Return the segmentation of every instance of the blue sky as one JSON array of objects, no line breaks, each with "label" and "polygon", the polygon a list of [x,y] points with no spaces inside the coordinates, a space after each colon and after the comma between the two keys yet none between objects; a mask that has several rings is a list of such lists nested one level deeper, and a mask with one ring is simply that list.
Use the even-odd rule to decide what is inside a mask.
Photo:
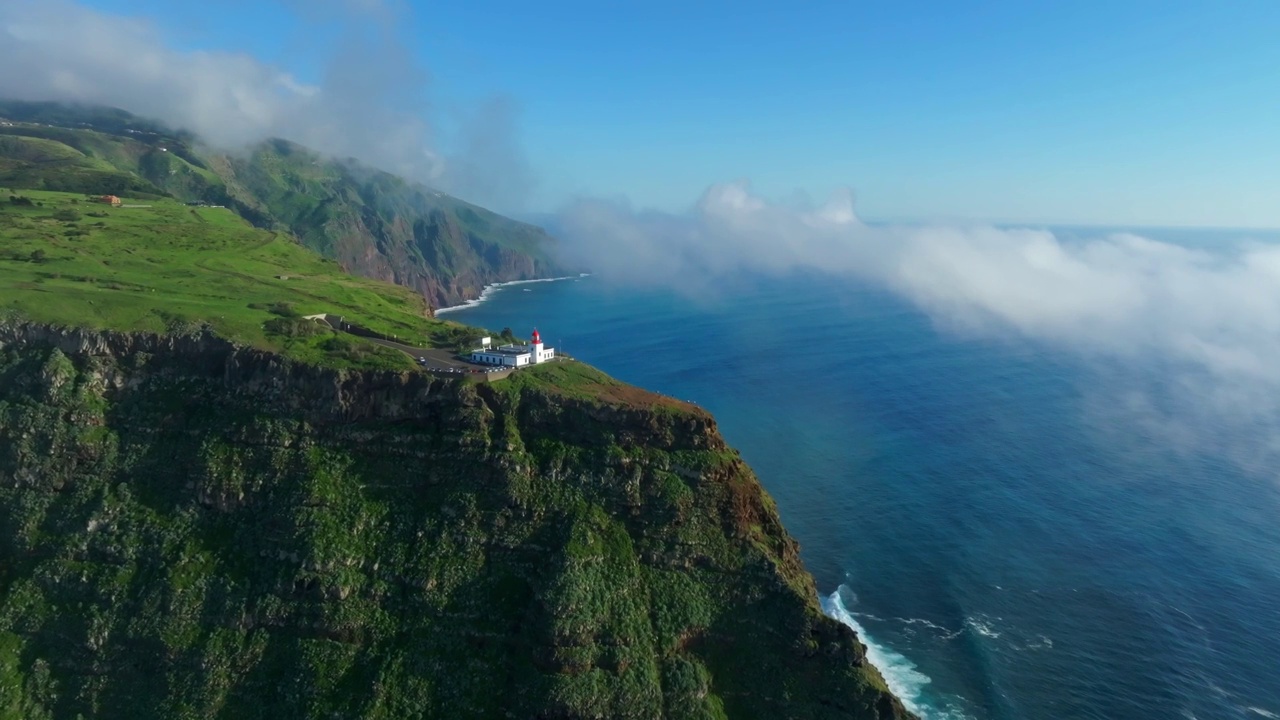
[{"label": "blue sky", "polygon": [[[520,110],[518,132],[538,182],[526,209],[551,210],[577,195],[626,196],[634,205],[676,211],[692,204],[711,183],[747,178],[766,197],[822,199],[836,187],[853,187],[861,216],[874,219],[1280,227],[1280,4],[1273,0],[1217,2],[675,2],[469,2],[408,2],[389,11],[394,34],[429,73],[428,101],[444,117],[461,117],[472,104],[495,94],[511,98]],[[208,3],[92,0],[86,4],[107,12],[152,18],[176,49],[241,50],[310,80],[319,76],[350,19],[336,5],[372,5],[372,0],[330,0],[329,10],[315,10],[315,3],[230,1],[212,12]]]}]

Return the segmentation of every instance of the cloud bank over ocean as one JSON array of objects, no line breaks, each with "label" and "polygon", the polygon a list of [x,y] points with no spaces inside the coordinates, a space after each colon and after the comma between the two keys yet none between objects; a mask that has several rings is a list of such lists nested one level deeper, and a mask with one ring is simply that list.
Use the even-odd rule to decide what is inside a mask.
[{"label": "cloud bank over ocean", "polygon": [[1127,393],[1122,400],[1136,414],[1129,420],[1163,428],[1185,446],[1205,428],[1268,428],[1268,437],[1239,451],[1252,465],[1280,449],[1280,345],[1280,246],[1246,239],[1210,250],[1186,247],[1125,232],[1104,232],[1088,240],[1067,239],[1041,229],[1008,229],[989,226],[872,226],[857,219],[850,191],[837,192],[824,206],[800,207],[773,203],[753,193],[746,181],[712,186],[687,214],[636,211],[618,201],[580,200],[565,210],[562,220],[566,255],[606,278],[619,282],[667,283],[679,288],[702,288],[739,273],[820,272],[884,287],[911,301],[947,331],[986,336],[1016,334],[1082,355],[1160,367],[1165,379],[1179,388],[1178,411],[1158,411],[1139,393]]},{"label": "cloud bank over ocean", "polygon": [[291,140],[339,158],[350,157],[480,203],[500,207],[519,207],[533,180],[515,131],[518,108],[509,98],[493,97],[466,110],[459,131],[448,134],[428,96],[429,76],[395,34],[396,16],[408,10],[383,0],[335,0],[297,5],[298,12],[309,19],[335,21],[344,29],[336,49],[327,53],[323,77],[316,83],[304,82],[286,71],[239,52],[174,49],[158,26],[144,19],[102,13],[70,0],[0,0],[0,97],[39,101],[64,101],[117,107],[194,132],[216,147],[237,150],[273,136]]}]

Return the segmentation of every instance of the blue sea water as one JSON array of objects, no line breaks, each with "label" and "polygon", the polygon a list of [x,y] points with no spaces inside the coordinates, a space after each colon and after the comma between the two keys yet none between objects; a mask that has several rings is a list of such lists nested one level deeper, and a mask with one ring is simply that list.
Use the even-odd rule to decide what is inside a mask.
[{"label": "blue sea water", "polygon": [[504,287],[451,318],[496,330],[507,326],[523,335],[537,325],[544,340],[624,380],[702,405],[715,414],[727,439],[741,450],[777,503],[821,591],[826,611],[857,629],[894,690],[924,718],[1197,720],[1280,718],[1280,482],[1275,474],[1243,468],[1224,454],[1171,446],[1170,438],[1109,409],[1115,389],[1131,381],[1162,391],[1142,368],[1112,368],[1026,339],[955,336],[892,294],[830,278],[797,276],[739,283],[710,298],[692,299],[668,291],[616,288],[592,278]]}]

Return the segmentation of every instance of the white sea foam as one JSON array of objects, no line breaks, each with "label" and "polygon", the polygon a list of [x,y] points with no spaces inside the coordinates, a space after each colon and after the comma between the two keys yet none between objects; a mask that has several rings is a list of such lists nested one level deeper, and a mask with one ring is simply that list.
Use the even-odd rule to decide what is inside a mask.
[{"label": "white sea foam", "polygon": [[917,624],[926,626],[926,627],[944,632],[949,632],[944,628],[926,619],[920,618],[907,618],[899,620],[904,624],[909,625],[913,625]]},{"label": "white sea foam", "polygon": [[[922,618],[901,618],[895,617],[891,621],[900,623],[910,632],[915,632],[913,626],[921,626],[933,632],[934,636],[941,641],[950,641],[959,636],[964,631],[963,627],[959,630],[952,630]],[[850,613],[855,617],[881,621],[881,619],[868,614],[860,613]]]},{"label": "white sea foam", "polygon": [[1053,642],[1051,638],[1043,635],[1039,635],[1037,640],[1030,643],[1025,646],[1025,649],[1034,650],[1049,649],[1053,649]]},{"label": "white sea foam", "polygon": [[1280,718],[1278,714],[1259,707],[1249,706],[1245,708],[1248,712],[1273,720]]},{"label": "white sea foam", "polygon": [[965,620],[967,626],[981,636],[993,639],[999,638],[1001,633],[993,629],[991,619],[984,616],[980,617],[970,617]]},{"label": "white sea foam", "polygon": [[436,309],[435,315],[445,314],[477,306],[489,299],[492,294],[506,287],[536,283],[554,282],[568,280],[577,280],[590,274],[583,273],[578,275],[552,278],[545,278],[494,283],[485,286],[478,298],[457,305]]},{"label": "white sea foam", "polygon": [[905,707],[923,720],[968,720],[968,716],[953,707],[937,707],[937,702],[931,702],[924,697],[924,688],[932,682],[931,678],[919,671],[916,665],[903,655],[877,643],[858,622],[854,614],[845,606],[839,590],[821,600],[824,611],[831,617],[853,629],[867,648],[867,658],[880,672],[890,689],[902,702]]}]

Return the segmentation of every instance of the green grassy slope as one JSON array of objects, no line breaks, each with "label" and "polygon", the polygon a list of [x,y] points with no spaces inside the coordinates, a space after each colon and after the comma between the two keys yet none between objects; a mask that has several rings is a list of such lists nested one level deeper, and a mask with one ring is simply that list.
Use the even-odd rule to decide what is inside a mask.
[{"label": "green grassy slope", "polygon": [[42,137],[46,132],[29,136],[14,134],[0,135],[0,185],[51,190],[66,190],[96,195],[134,193],[158,194],[163,192],[151,183],[137,176],[119,169],[108,160],[90,155],[57,140]]},{"label": "green grassy slope", "polygon": [[[41,323],[160,332],[207,322],[221,337],[323,364],[408,367],[408,360],[401,354],[366,345],[357,352],[350,338],[314,330],[316,324],[297,320],[298,315],[336,313],[371,329],[420,345],[431,345],[431,338],[445,336],[461,326],[427,318],[424,299],[408,289],[342,273],[336,263],[298,245],[286,234],[256,229],[227,209],[189,207],[170,199],[126,201],[150,207],[111,208],[74,194],[0,189],[0,309]],[[29,206],[8,200],[14,192],[33,203]]]},{"label": "green grassy slope", "polygon": [[[414,183],[347,161],[335,161],[283,140],[268,141],[244,155],[227,155],[200,149],[189,135],[167,130],[117,110],[0,101],[0,117],[13,121],[0,129],[0,185],[99,194],[165,194],[180,200],[226,205],[257,226],[293,233],[307,245],[358,274],[412,287],[438,308],[477,296],[487,283],[564,274],[551,256],[555,241],[540,228],[519,222]],[[34,155],[58,159],[52,163],[30,159]]]}]

